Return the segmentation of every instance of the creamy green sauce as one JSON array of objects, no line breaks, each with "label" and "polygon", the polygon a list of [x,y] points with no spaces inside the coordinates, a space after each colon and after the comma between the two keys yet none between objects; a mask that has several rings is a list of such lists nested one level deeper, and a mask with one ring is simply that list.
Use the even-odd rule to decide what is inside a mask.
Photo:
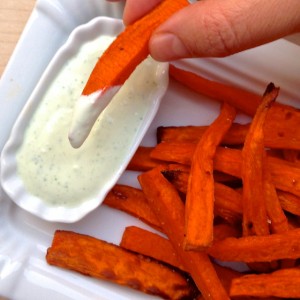
[{"label": "creamy green sauce", "polygon": [[43,96],[26,130],[23,143],[17,154],[18,172],[22,179],[27,190],[44,201],[54,206],[73,206],[98,195],[99,187],[109,184],[113,173],[119,172],[119,168],[125,158],[129,153],[134,140],[140,129],[141,122],[145,117],[151,101],[153,91],[157,85],[156,78],[157,63],[149,59],[143,63],[113,99],[111,103],[100,116],[84,144],[79,149],[74,149],[70,144],[68,138],[68,132],[72,118],[74,106],[99,56],[99,48],[102,52],[114,39],[110,37],[101,37],[82,46],[76,55],[63,66]]}]

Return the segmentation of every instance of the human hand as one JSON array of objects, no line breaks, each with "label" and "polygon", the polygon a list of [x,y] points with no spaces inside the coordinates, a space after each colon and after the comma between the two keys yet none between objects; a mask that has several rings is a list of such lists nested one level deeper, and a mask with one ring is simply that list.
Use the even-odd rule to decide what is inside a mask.
[{"label": "human hand", "polygon": [[[187,7],[181,10],[160,26],[153,34],[149,43],[149,48],[151,56],[160,61],[167,61],[181,58],[192,57],[206,57],[211,56],[220,57],[225,56],[250,48],[269,42],[292,33],[300,31],[300,0],[271,0],[267,1],[255,0],[202,0]],[[127,0],[124,12],[124,21],[126,25],[131,23],[145,14],[162,0]]]}]

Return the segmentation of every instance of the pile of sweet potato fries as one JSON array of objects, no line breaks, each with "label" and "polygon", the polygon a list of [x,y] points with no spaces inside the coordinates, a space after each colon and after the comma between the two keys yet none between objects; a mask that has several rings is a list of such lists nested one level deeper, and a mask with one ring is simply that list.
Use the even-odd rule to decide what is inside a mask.
[{"label": "pile of sweet potato fries", "polygon": [[[129,225],[125,230],[120,245],[113,245],[89,236],[67,231],[57,231],[45,258],[49,264],[69,269],[88,275],[126,285],[146,293],[168,299],[259,299],[300,298],[300,269],[298,263],[300,256],[300,166],[299,162],[300,136],[300,111],[293,107],[275,102],[280,89],[270,83],[261,97],[235,87],[208,80],[197,75],[170,65],[170,76],[188,87],[222,103],[219,115],[209,126],[161,127],[157,128],[157,146],[139,148],[128,166],[128,170],[140,171],[138,179],[142,189],[117,184],[106,197],[104,204],[134,216],[152,227],[153,232]],[[248,268],[247,272],[240,272],[220,265],[221,261],[228,262],[241,262]],[[234,123],[237,112],[242,112],[252,117],[250,124]],[[156,234],[157,230],[165,235]]]}]

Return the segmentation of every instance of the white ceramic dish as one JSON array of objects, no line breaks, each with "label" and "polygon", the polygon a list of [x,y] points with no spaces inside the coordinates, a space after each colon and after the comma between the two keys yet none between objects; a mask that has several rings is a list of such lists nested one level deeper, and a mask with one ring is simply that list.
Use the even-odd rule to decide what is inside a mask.
[{"label": "white ceramic dish", "polygon": [[[97,173],[94,177],[98,182],[96,190],[86,196],[75,205],[63,204],[62,200],[59,204],[51,204],[45,199],[49,193],[39,196],[32,193],[26,184],[26,179],[19,174],[18,153],[23,144],[26,143],[25,135],[28,127],[50,85],[59,86],[55,81],[65,64],[75,57],[82,46],[97,40],[99,45],[101,36],[116,37],[124,28],[121,20],[105,17],[98,17],[87,23],[76,28],[71,34],[68,40],[57,52],[51,61],[19,116],[5,145],[1,157],[1,183],[4,190],[13,201],[22,208],[45,220],[66,223],[78,221],[101,204],[107,193],[117,181],[122,174],[141,141],[157,112],[162,98],[166,91],[168,84],[168,63],[141,64],[150,71],[153,75],[141,73],[138,68],[127,81],[124,86],[131,84],[136,93],[141,86],[135,86],[138,78],[145,77],[145,81],[149,76],[155,80],[156,84],[143,100],[144,106],[139,106],[140,101],[127,105],[126,94],[118,95],[111,101],[117,103],[113,106],[109,105],[97,122],[99,129],[95,138],[101,142],[101,158],[104,162],[108,162],[113,158],[114,160],[107,164],[103,163],[97,168]],[[84,152],[79,149],[70,152],[70,163],[66,163],[62,169],[72,169],[72,165],[80,158],[84,156]],[[140,116],[135,123],[136,132],[126,131],[118,134],[121,128],[130,127],[130,120],[134,118],[131,106],[134,106],[134,113]],[[91,169],[81,168],[80,175],[81,179],[90,176]],[[60,130],[57,134],[59,139],[65,139],[68,144],[67,132]],[[119,155],[112,157],[111,150],[120,144]],[[68,78],[78,76],[75,71],[79,68],[74,66],[74,71],[68,74]],[[66,199],[73,198],[80,191],[66,195]],[[106,130],[117,133],[107,136]],[[61,162],[54,160],[54,165],[60,166]],[[62,151],[61,144],[55,156]],[[39,126],[40,130],[47,130],[47,124],[44,128]],[[92,51],[93,54],[97,60],[97,52]],[[68,113],[63,120],[68,120]],[[78,82],[71,78],[70,82]],[[79,93],[76,98],[80,98],[80,88]],[[55,148],[54,142],[50,147]],[[67,105],[63,110],[69,109]],[[73,183],[74,187],[80,185]],[[29,167],[30,161],[25,167]],[[83,189],[89,189],[86,185]],[[118,163],[114,166],[116,159]],[[42,176],[38,175],[36,180]],[[42,188],[40,183],[38,189]],[[94,156],[97,153],[93,151]]]},{"label": "white ceramic dish", "polygon": [[[142,300],[159,299],[124,287],[82,276],[78,274],[48,266],[45,261],[45,252],[50,245],[55,229],[65,229],[91,235],[117,244],[126,225],[135,225],[150,229],[138,220],[102,205],[80,221],[72,224],[63,224],[44,221],[21,209],[11,201],[3,191],[0,198],[0,295],[16,300],[33,300],[37,299],[50,300],[68,300],[72,299],[89,300],[93,299],[110,300]],[[96,0],[86,0],[83,5],[82,0],[41,0],[38,4],[16,50],[0,82],[0,124],[0,150],[6,141],[16,117],[31,93],[38,79],[56,51],[67,38],[73,28],[99,15],[122,17],[122,5]],[[300,67],[300,47],[284,40],[280,41],[223,59],[188,60],[179,64],[214,79],[235,84],[259,93],[263,92],[268,82],[272,81],[281,87],[279,100],[300,107],[299,81]],[[155,144],[155,130],[158,125],[208,124],[216,115],[219,105],[195,94],[172,81],[155,118],[142,142],[143,145],[150,146]],[[135,173],[125,172],[119,182],[138,186]],[[34,44],[37,49],[31,51]],[[240,117],[241,122],[245,119]]]}]

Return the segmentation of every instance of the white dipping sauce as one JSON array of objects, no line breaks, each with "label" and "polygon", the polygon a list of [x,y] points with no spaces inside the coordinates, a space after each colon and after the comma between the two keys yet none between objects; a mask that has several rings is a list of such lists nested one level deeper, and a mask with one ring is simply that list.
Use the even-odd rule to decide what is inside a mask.
[{"label": "white dipping sauce", "polygon": [[108,185],[112,174],[118,172],[125,157],[128,157],[135,138],[139,132],[142,120],[145,118],[157,86],[159,78],[156,74],[158,64],[151,59],[148,59],[140,65],[127,82],[100,116],[84,144],[78,149],[74,149],[70,144],[68,138],[68,131],[71,123],[74,106],[79,97],[88,78],[99,56],[99,51],[103,50],[111,43],[113,37],[103,36],[83,45],[75,56],[65,64],[50,85],[35,112],[26,131],[23,143],[17,154],[17,160],[18,172],[22,179],[27,190],[32,194],[55,206],[66,205],[72,207],[86,200],[96,196],[100,186]]},{"label": "white dipping sauce", "polygon": [[81,95],[76,104],[75,105],[72,122],[70,128],[68,137],[71,144],[73,148],[79,148],[84,142],[88,136],[93,126],[100,114],[106,107],[114,96],[119,90],[121,86],[113,86],[104,92],[99,90],[89,95]]}]

